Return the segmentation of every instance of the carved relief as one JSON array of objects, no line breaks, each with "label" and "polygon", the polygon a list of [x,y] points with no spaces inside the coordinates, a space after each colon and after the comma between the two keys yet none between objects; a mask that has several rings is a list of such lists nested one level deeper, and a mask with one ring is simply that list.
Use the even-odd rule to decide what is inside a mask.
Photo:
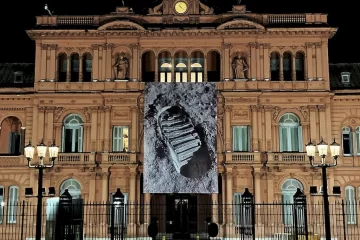
[{"label": "carved relief", "polygon": [[307,120],[308,118],[309,111],[308,110],[305,106],[301,106],[298,110],[301,112],[304,119]]},{"label": "carved relief", "polygon": [[81,112],[84,114],[86,122],[90,122],[90,116],[89,109],[88,108],[85,108],[77,110]]},{"label": "carved relief", "polygon": [[245,98],[241,97],[233,98],[229,97],[231,98],[226,98],[226,103],[257,103],[258,99],[257,101],[257,98]]},{"label": "carved relief", "polygon": [[272,116],[273,120],[276,120],[277,119],[281,109],[277,106],[275,107],[274,108],[273,115]]},{"label": "carved relief", "polygon": [[113,119],[128,119],[130,118],[129,113],[128,111],[114,111],[113,114]]},{"label": "carved relief", "polygon": [[233,117],[235,118],[242,119],[240,118],[245,119],[249,119],[249,111],[247,110],[234,110],[233,113]]}]

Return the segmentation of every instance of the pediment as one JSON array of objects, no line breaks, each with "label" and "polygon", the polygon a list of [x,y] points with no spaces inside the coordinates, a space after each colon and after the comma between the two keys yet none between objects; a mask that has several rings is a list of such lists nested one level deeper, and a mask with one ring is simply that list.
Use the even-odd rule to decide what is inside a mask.
[{"label": "pediment", "polygon": [[139,30],[144,31],[145,29],[140,25],[136,23],[130,21],[122,20],[114,20],[116,21],[109,22],[99,27],[98,30]]},{"label": "pediment", "polygon": [[217,27],[217,30],[235,30],[248,29],[252,29],[263,30],[266,28],[260,24],[244,19],[237,19],[235,20],[234,20],[224,23]]}]

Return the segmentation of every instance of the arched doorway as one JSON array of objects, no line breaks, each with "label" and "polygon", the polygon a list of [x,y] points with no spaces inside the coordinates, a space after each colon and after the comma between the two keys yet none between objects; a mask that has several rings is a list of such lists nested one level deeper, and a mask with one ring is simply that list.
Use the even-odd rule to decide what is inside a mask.
[{"label": "arched doorway", "polygon": [[10,116],[6,118],[0,123],[0,154],[16,155],[20,155],[23,153],[24,143],[24,138],[25,136],[24,129],[22,129],[22,124],[18,117],[12,116]]},{"label": "arched doorway", "polygon": [[283,220],[285,225],[292,225],[293,223],[293,212],[294,196],[298,188],[299,189],[303,191],[303,186],[300,181],[296,179],[290,178],[292,179],[287,179],[283,184],[281,190],[282,194],[283,214]]}]

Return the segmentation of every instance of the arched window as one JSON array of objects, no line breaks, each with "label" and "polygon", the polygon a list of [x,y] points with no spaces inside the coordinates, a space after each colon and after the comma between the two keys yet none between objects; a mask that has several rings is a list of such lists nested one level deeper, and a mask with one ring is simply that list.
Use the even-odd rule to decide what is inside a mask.
[{"label": "arched window", "polygon": [[353,134],[351,128],[347,127],[344,127],[342,130],[342,145],[343,155],[346,156],[352,156],[353,154]]},{"label": "arched window", "polygon": [[176,63],[175,70],[175,81],[178,82],[187,82],[188,79],[187,78],[188,75],[187,70],[187,65],[185,63],[181,62],[177,64]]},{"label": "arched window", "polygon": [[9,187],[8,204],[8,211],[7,222],[10,223],[16,223],[17,213],[17,208],[19,193],[19,187],[15,186],[11,186]]},{"label": "arched window", "polygon": [[272,52],[270,55],[270,66],[271,80],[274,81],[279,81],[280,79],[280,54],[277,52]]},{"label": "arched window", "polygon": [[285,52],[283,55],[283,72],[284,80],[287,81],[291,81],[292,79],[292,54],[289,52]]},{"label": "arched window", "polygon": [[356,201],[355,192],[355,188],[351,186],[347,186],[346,188],[345,186],[345,195],[346,205],[347,223],[350,224],[356,224],[356,220],[357,216],[356,211]]},{"label": "arched window", "polygon": [[296,79],[297,80],[305,80],[305,57],[303,52],[297,52],[296,54],[295,61]]},{"label": "arched window", "polygon": [[[284,224],[289,225],[293,224],[293,207],[294,199],[293,197],[296,192],[298,188],[303,191],[303,185],[298,180],[294,179],[287,179],[283,184],[281,190],[282,194],[283,214],[283,218]],[[302,221],[304,220],[298,219]]]},{"label": "arched window", "polygon": [[62,151],[66,153],[71,153],[71,152],[75,153],[84,151],[83,150],[83,122],[80,116],[74,114],[70,114],[72,115],[67,116],[64,121],[63,123],[62,142]]},{"label": "arched window", "polygon": [[82,67],[83,81],[86,82],[90,82],[92,78],[92,55],[89,53],[84,53],[82,59]]},{"label": "arched window", "polygon": [[67,77],[67,55],[64,53],[60,53],[58,56],[58,81],[63,82],[65,82]]},{"label": "arched window", "polygon": [[78,82],[79,80],[79,63],[80,57],[78,53],[74,53],[72,54],[71,55],[70,65],[71,75],[71,81],[74,82]]},{"label": "arched window", "polygon": [[60,189],[60,195],[63,194],[66,189],[68,189],[68,191],[72,197],[72,199],[80,199],[81,197],[81,186],[79,182],[75,179],[67,179],[61,184]]},{"label": "arched window", "polygon": [[160,82],[171,82],[171,67],[172,67],[170,63],[165,63],[167,62],[160,64]]},{"label": "arched window", "polygon": [[279,134],[280,138],[280,152],[302,152],[302,147],[303,143],[302,138],[302,127],[300,126],[300,122],[297,116],[291,113],[286,113],[281,117],[280,122]]}]

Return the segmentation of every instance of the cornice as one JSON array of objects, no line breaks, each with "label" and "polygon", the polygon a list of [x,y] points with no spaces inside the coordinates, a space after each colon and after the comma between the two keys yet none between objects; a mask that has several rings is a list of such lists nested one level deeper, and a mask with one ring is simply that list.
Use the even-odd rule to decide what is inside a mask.
[{"label": "cornice", "polygon": [[291,36],[295,37],[302,36],[319,36],[329,38],[333,37],[335,34],[337,29],[333,28],[316,28],[312,29],[300,28],[279,29],[273,28],[275,29],[258,30],[260,29],[224,30],[189,30],[185,31],[176,29],[167,29],[160,31],[119,30],[107,30],[103,31],[91,30],[87,32],[83,30],[45,30],[28,30],[27,33],[32,39],[51,38],[62,38],[67,37],[71,38],[106,37],[119,37],[117,36],[126,37],[183,37],[204,38],[218,36],[259,36],[275,37],[284,36]]}]

